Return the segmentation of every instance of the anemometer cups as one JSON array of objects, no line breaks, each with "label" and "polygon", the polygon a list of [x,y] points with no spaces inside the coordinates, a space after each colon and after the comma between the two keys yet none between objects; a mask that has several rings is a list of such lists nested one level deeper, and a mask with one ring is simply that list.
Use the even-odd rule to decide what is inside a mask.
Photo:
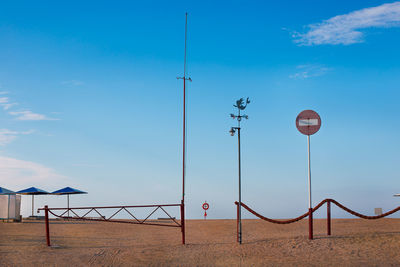
[{"label": "anemometer cups", "polygon": [[231,136],[234,136],[235,132],[235,131],[234,127],[232,127],[229,132]]}]

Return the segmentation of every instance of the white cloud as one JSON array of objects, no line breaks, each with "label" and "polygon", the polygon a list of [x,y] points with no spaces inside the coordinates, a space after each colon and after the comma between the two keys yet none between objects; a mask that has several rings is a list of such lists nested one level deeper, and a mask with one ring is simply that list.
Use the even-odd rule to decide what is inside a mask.
[{"label": "white cloud", "polygon": [[[17,120],[30,121],[52,120],[57,120],[59,119],[50,118],[42,114],[34,113],[32,111],[26,110],[28,111],[10,111],[8,112],[10,115],[17,116],[16,118]],[[10,101],[9,97],[4,96],[0,96],[0,106],[2,106],[4,110],[8,110],[12,107],[18,104],[16,103],[10,103]],[[0,92],[0,95],[4,95],[9,93],[8,92]]]},{"label": "white cloud", "polygon": [[400,27],[400,2],[395,2],[393,3],[385,4],[375,7],[367,8],[359,10],[343,15],[339,15],[331,18],[320,23],[311,24],[305,27],[310,29],[305,33],[295,33],[291,36],[295,38],[295,42],[301,45],[316,45],[329,44],[336,45],[340,44],[347,45],[363,42],[364,33],[360,31],[369,28],[375,28],[379,27],[383,28],[396,27]]},{"label": "white cloud", "polygon": [[34,130],[24,131],[23,132],[13,131],[6,129],[0,129],[0,146],[4,146],[10,143],[16,139],[18,135],[27,135],[31,134],[35,132]]},{"label": "white cloud", "polygon": [[9,102],[9,98],[7,97],[0,97],[0,104],[8,103]]},{"label": "white cloud", "polygon": [[18,159],[0,156],[0,183],[2,186],[16,190],[19,190],[24,188],[33,186],[42,187],[48,187],[53,184],[62,182],[68,179],[67,178],[57,173],[52,169],[37,163],[32,162]]},{"label": "white cloud", "polygon": [[84,82],[77,80],[69,80],[67,81],[62,81],[61,83],[62,85],[75,86],[79,86],[84,84]]},{"label": "white cloud", "polygon": [[[17,105],[17,103],[9,103],[9,98],[7,97],[0,97],[0,105],[3,106],[3,109],[6,110],[10,109],[12,106]],[[0,92],[0,96],[2,94],[7,94],[7,92]]]},{"label": "white cloud", "polygon": [[16,116],[17,121],[18,120],[27,121],[33,121],[52,120],[57,120],[59,119],[49,118],[43,114],[33,113],[34,112],[27,110],[29,111],[22,111],[14,112],[12,111],[8,113],[11,115]]},{"label": "white cloud", "polygon": [[16,103],[9,103],[5,104],[2,104],[4,110],[8,110],[12,107],[18,104]]},{"label": "white cloud", "polygon": [[325,74],[332,69],[318,64],[306,64],[304,65],[300,65],[296,67],[297,71],[296,73],[289,76],[289,78],[294,79],[306,79],[308,78],[321,76]]}]

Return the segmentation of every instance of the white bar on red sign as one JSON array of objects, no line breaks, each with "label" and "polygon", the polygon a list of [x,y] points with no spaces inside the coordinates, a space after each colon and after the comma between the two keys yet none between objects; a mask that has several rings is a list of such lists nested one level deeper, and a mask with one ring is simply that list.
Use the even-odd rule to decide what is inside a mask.
[{"label": "white bar on red sign", "polygon": [[318,119],[300,119],[299,122],[299,126],[317,126],[318,124]]}]

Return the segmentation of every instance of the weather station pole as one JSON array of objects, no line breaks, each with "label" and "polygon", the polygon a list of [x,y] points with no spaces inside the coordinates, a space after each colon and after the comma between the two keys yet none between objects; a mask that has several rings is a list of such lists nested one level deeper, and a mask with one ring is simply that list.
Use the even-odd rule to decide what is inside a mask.
[{"label": "weather station pole", "polygon": [[182,189],[181,212],[181,222],[182,240],[182,244],[185,244],[185,208],[184,204],[185,196],[185,187],[186,165],[186,129],[186,92],[186,80],[191,81],[192,81],[190,77],[186,79],[186,60],[187,38],[187,17],[188,13],[185,13],[185,37],[184,60],[184,70],[183,77],[177,77],[177,79],[182,79],[183,81],[183,141],[182,164]]},{"label": "weather station pole", "polygon": [[241,116],[240,111],[245,109],[250,102],[249,98],[247,98],[245,105],[244,102],[243,98],[240,99],[236,101],[236,105],[232,105],[237,108],[238,108],[238,115],[230,114],[230,115],[233,119],[237,119],[238,123],[238,127],[231,127],[230,133],[233,137],[237,129],[238,132],[238,183],[239,187],[238,194],[239,194],[238,199],[239,199],[238,203],[238,227],[237,240],[241,245],[242,243],[242,231],[241,210],[241,153],[240,132],[241,129],[240,124],[242,118],[248,119],[248,115],[242,115]]}]

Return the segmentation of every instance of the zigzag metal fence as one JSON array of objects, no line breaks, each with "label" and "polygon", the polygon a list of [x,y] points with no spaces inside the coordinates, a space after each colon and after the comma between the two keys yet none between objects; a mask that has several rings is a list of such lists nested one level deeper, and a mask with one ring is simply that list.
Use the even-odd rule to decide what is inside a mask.
[{"label": "zigzag metal fence", "polygon": [[[102,222],[122,223],[135,224],[170,227],[176,227],[181,228],[183,245],[184,243],[184,219],[183,215],[184,209],[184,204],[163,204],[159,205],[147,205],[125,206],[90,207],[64,208],[48,208],[47,204],[44,208],[37,209],[39,213],[42,209],[45,213],[46,236],[47,246],[50,246],[49,219],[49,213],[57,218],[72,220],[97,221]],[[132,210],[139,208],[151,208],[151,213],[143,219],[138,219],[134,214]],[[166,211],[166,207],[180,207],[181,218],[178,220],[173,217]],[[168,216],[165,220],[150,220],[150,218],[158,209]],[[129,215],[130,219],[113,219],[119,214],[124,211]],[[107,210],[116,210],[113,214],[107,217],[103,212]],[[85,211],[83,215],[78,215],[79,211]],[[99,217],[89,217],[90,214],[94,214]],[[74,216],[68,216],[71,212]]]},{"label": "zigzag metal fence", "polygon": [[[327,205],[327,235],[331,235],[331,203],[335,204],[336,206],[353,215],[363,219],[370,219],[368,220],[379,219],[390,215],[400,210],[400,206],[392,210],[377,216],[367,216],[354,211],[346,207],[333,199],[325,199],[312,209],[311,213],[307,212],[295,218],[286,220],[277,220],[265,217],[256,212],[252,209],[242,202],[241,206],[257,217],[268,222],[278,224],[288,224],[296,222],[308,216],[312,221],[312,214],[316,211],[326,203]],[[237,206],[237,226],[239,223],[239,202],[234,202]],[[237,240],[239,236],[238,229],[237,232]],[[309,230],[312,231],[312,229]]]}]

